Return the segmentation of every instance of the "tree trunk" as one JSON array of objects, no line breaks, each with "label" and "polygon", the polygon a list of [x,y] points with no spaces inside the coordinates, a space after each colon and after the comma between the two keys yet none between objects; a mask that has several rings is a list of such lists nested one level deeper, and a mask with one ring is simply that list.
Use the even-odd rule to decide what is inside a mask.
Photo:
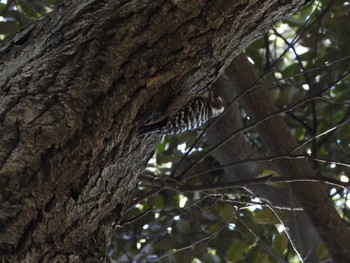
[{"label": "tree trunk", "polygon": [[289,1],[266,0],[254,1],[205,1],[183,0],[175,1],[77,0],[64,2],[56,11],[37,21],[3,44],[0,50],[0,83],[1,87],[0,130],[0,199],[0,253],[2,262],[82,262],[107,260],[106,245],[128,200],[128,195],[137,183],[137,175],[141,172],[157,141],[154,137],[143,139],[137,136],[137,128],[150,114],[164,110],[165,105],[178,93],[191,91],[210,85],[232,58],[265,32],[277,21],[294,12],[303,5],[304,1],[297,0]]}]

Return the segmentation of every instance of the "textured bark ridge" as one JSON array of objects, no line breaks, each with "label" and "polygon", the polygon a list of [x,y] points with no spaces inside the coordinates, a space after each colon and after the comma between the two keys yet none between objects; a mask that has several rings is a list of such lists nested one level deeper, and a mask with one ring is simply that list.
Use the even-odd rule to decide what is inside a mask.
[{"label": "textured bark ridge", "polygon": [[109,0],[77,0],[64,3],[54,12],[24,29],[0,48],[0,201],[0,261],[5,262],[68,262],[102,261],[106,259],[105,247],[128,199],[128,194],[137,184],[137,175],[143,168],[152,151],[157,139],[140,140],[136,131],[143,119],[151,113],[162,110],[175,94],[201,88],[212,83],[232,58],[268,29],[277,21],[294,12],[302,5],[304,1],[249,1],[145,0],[141,1]]}]

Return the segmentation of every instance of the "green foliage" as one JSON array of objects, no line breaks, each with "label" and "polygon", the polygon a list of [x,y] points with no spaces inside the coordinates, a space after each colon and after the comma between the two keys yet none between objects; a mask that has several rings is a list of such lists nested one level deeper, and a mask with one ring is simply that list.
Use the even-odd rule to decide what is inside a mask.
[{"label": "green foliage", "polygon": [[9,0],[2,0],[0,3],[0,41],[13,35],[22,27],[30,23],[48,13],[54,10],[54,9],[62,0],[15,0],[17,1]]}]

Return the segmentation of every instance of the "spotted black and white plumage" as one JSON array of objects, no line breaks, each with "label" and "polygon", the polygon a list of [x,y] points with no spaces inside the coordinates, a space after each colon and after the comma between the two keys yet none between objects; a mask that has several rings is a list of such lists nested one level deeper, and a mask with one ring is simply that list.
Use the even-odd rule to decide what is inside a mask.
[{"label": "spotted black and white plumage", "polygon": [[175,98],[174,102],[170,105],[164,118],[154,123],[146,125],[141,128],[139,133],[142,134],[156,133],[164,135],[169,134],[177,134],[189,130],[197,129],[207,122],[211,118],[220,115],[224,109],[224,104],[223,99],[212,92],[207,92],[203,94],[193,94],[189,96],[180,96]]}]

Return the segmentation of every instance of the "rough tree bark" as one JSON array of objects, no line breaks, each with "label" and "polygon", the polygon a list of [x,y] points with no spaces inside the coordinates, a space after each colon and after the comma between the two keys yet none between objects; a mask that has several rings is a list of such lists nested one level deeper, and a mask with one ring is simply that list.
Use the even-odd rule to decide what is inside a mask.
[{"label": "rough tree bark", "polygon": [[149,0],[138,1],[114,0],[78,0],[65,2],[54,12],[24,29],[12,39],[2,44],[0,51],[0,124],[0,253],[2,262],[79,262],[108,260],[104,249],[128,199],[128,194],[136,185],[138,175],[142,170],[158,139],[152,138],[141,140],[136,131],[145,116],[162,108],[178,93],[202,88],[212,83],[232,58],[268,29],[277,21],[291,14],[303,5],[304,1],[256,0],[218,1],[176,0],[171,1]]}]

